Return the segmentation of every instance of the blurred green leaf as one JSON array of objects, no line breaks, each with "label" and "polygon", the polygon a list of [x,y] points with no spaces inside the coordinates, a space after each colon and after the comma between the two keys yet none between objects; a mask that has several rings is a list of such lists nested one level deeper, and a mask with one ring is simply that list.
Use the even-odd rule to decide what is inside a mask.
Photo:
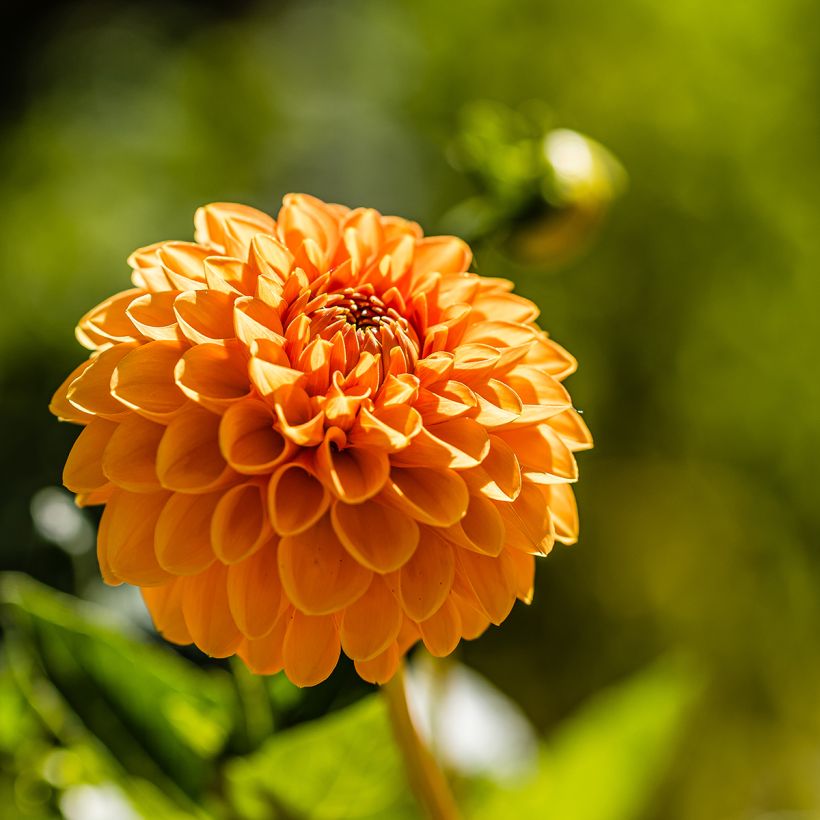
[{"label": "blurred green leaf", "polygon": [[497,820],[508,817],[536,817],[544,820],[635,820],[647,806],[663,776],[678,739],[683,720],[699,687],[698,678],[688,666],[675,659],[663,659],[621,684],[601,693],[563,724],[542,747],[537,776],[517,788],[478,788],[472,797],[471,820]]},{"label": "blurred green leaf", "polygon": [[187,797],[199,798],[215,776],[213,760],[225,746],[234,721],[235,703],[228,677],[197,669],[166,648],[149,644],[139,634],[113,625],[110,613],[55,592],[23,576],[7,574],[0,581],[0,610],[6,631],[6,655],[16,683],[50,731],[63,744],[94,742],[116,761],[116,767],[129,775],[129,794],[155,790],[157,785],[181,807],[193,808]]},{"label": "blurred green leaf", "polygon": [[228,788],[234,804],[245,818],[268,818],[274,810],[281,817],[307,817],[323,820],[342,818],[418,818],[419,814],[411,801],[401,759],[394,743],[385,705],[379,696],[370,696],[342,711],[276,735],[251,756],[233,761],[226,768]]}]

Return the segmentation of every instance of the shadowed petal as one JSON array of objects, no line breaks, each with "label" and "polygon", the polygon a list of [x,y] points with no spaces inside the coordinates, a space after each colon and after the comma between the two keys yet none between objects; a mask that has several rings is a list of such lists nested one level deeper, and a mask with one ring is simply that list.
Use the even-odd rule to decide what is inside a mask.
[{"label": "shadowed petal", "polygon": [[424,621],[419,622],[419,629],[425,646],[431,654],[437,657],[445,657],[453,651],[461,637],[461,620],[459,610],[448,597],[436,612]]},{"label": "shadowed petal", "polygon": [[303,612],[315,615],[335,612],[349,605],[359,598],[369,586],[372,575],[371,571],[360,565],[345,549],[335,534],[327,515],[306,531],[298,534],[284,537],[280,541],[278,554],[280,577],[286,593],[295,606]]},{"label": "shadowed petal", "polygon": [[197,646],[205,653],[213,657],[227,657],[234,654],[242,638],[230,612],[227,593],[227,568],[219,562],[214,562],[211,567],[198,575],[183,578],[183,612],[186,625]]},{"label": "shadowed petal", "polygon": [[360,504],[352,505],[336,502],[331,509],[331,518],[335,532],[343,544],[359,563],[379,573],[390,572],[399,568],[412,556],[418,542],[419,528],[416,522],[404,512],[371,499]]},{"label": "shadowed petal", "polygon": [[244,559],[261,547],[272,535],[268,519],[265,500],[265,485],[258,482],[251,482],[236,486],[224,493],[216,506],[211,523],[211,540],[215,554],[223,563],[230,564]]},{"label": "shadowed petal", "polygon": [[344,651],[351,659],[362,660],[370,659],[381,653],[394,642],[399,633],[403,619],[401,606],[382,578],[374,574],[369,587],[357,601],[345,608],[340,623],[340,636]]},{"label": "shadowed petal", "polygon": [[175,575],[192,575],[201,572],[209,567],[215,559],[214,552],[211,546],[210,526],[214,508],[221,494],[194,495],[175,493],[168,500],[159,516],[156,527],[154,544],[158,563],[167,571]]},{"label": "shadowed petal", "polygon": [[315,616],[307,615],[295,610],[292,614],[285,637],[283,647],[283,663],[287,677],[296,685],[300,687],[316,685],[329,677],[339,659],[341,648],[338,632],[334,618],[330,616]]},{"label": "shadowed petal", "polygon": [[107,478],[120,487],[135,492],[153,492],[161,489],[156,472],[156,457],[160,441],[165,431],[165,427],[150,421],[135,413],[131,413],[119,424],[108,442],[102,455],[102,468]]},{"label": "shadowed petal", "polygon": [[407,615],[415,621],[423,621],[440,608],[452,588],[455,567],[453,550],[450,544],[433,528],[422,526],[420,530],[419,543],[412,557],[399,571],[398,596]]},{"label": "shadowed petal", "polygon": [[286,603],[282,590],[277,561],[276,544],[272,540],[249,557],[229,567],[227,586],[229,602],[233,617],[240,630],[249,639],[260,638],[269,633],[276,623]]},{"label": "shadowed petal", "polygon": [[71,491],[77,493],[89,493],[102,487],[108,482],[108,477],[103,473],[102,462],[103,452],[118,426],[116,423],[102,419],[93,419],[81,432],[70,452],[63,471],[63,483]]},{"label": "shadowed petal", "polygon": [[394,468],[386,486],[379,499],[403,511],[420,522],[436,526],[448,526],[457,522],[465,514],[469,500],[469,494],[466,486],[459,475],[450,470],[419,467]]},{"label": "shadowed petal", "polygon": [[271,478],[268,489],[268,510],[273,528],[281,535],[291,535],[299,533],[310,527],[324,514],[330,502],[330,495],[320,481],[300,463],[292,462],[278,468]]}]

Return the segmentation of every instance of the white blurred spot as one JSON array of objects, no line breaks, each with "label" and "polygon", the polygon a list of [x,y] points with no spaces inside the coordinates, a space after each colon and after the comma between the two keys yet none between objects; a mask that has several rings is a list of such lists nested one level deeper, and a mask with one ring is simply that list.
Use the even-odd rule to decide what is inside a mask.
[{"label": "white blurred spot", "polygon": [[112,783],[97,785],[83,785],[70,788],[63,793],[59,802],[61,811],[66,820],[140,820],[140,816],[135,812],[119,788]]},{"label": "white blurred spot", "polygon": [[587,182],[596,172],[596,165],[594,156],[588,139],[573,131],[565,129],[556,129],[547,134],[544,141],[544,150],[548,160],[553,167],[561,183],[567,186]]},{"label": "white blurred spot", "polygon": [[445,764],[458,771],[470,775],[482,774],[497,780],[509,780],[530,774],[537,766],[538,742],[534,730],[518,706],[495,688],[481,675],[461,664],[449,662],[439,668],[427,658],[421,658],[408,668],[407,683],[408,704],[418,731]]},{"label": "white blurred spot", "polygon": [[44,538],[56,544],[70,554],[77,555],[87,552],[94,545],[94,529],[80,508],[75,506],[71,495],[64,490],[54,487],[40,489],[32,498],[30,508],[35,529]]}]

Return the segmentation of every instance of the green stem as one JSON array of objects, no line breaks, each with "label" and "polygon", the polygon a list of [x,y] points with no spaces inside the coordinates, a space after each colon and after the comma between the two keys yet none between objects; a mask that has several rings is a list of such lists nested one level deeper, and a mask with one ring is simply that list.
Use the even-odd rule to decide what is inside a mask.
[{"label": "green stem", "polygon": [[404,667],[401,663],[395,675],[382,689],[387,702],[394,735],[403,757],[409,782],[420,803],[431,820],[458,820],[459,816],[458,808],[445,778],[430,752],[420,739],[412,722],[407,706]]}]

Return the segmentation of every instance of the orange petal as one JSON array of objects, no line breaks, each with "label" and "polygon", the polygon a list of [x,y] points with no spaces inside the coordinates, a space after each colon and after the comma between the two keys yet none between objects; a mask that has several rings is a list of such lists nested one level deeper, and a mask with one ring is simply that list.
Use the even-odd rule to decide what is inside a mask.
[{"label": "orange petal", "polygon": [[117,365],[135,350],[135,343],[123,343],[104,350],[92,358],[89,364],[69,386],[66,395],[69,402],[76,408],[86,413],[116,420],[123,417],[128,409],[112,393],[111,387]]},{"label": "orange petal", "polygon": [[356,660],[354,664],[357,672],[365,681],[375,684],[382,685],[392,679],[398,668],[401,657],[398,644],[394,642],[384,652],[366,661]]},{"label": "orange petal", "polygon": [[315,615],[332,613],[344,608],[359,598],[368,587],[372,576],[371,572],[357,563],[346,551],[334,533],[327,516],[305,532],[284,537],[280,541],[278,555],[280,576],[284,590],[294,605],[303,612]]},{"label": "orange petal", "polygon": [[450,599],[458,609],[461,622],[462,637],[467,640],[472,640],[484,633],[490,624],[489,620],[484,613],[474,606],[465,598],[454,592]]},{"label": "orange petal", "polygon": [[191,290],[179,294],[174,303],[174,311],[181,331],[193,344],[203,344],[230,339],[235,336],[233,321],[233,307],[234,297],[230,294],[214,290]]},{"label": "orange petal", "polygon": [[579,521],[577,505],[571,486],[567,484],[554,484],[549,489],[549,510],[555,529],[555,537],[562,543],[568,545],[575,543],[578,539]]},{"label": "orange petal", "polygon": [[87,424],[94,416],[78,409],[68,401],[67,392],[72,383],[93,363],[94,359],[90,359],[83,362],[71,372],[55,392],[49,405],[49,411],[61,420],[79,424]]},{"label": "orange petal", "polygon": [[540,424],[536,426],[512,429],[506,429],[499,434],[516,453],[525,477],[537,483],[550,484],[576,481],[578,477],[578,468],[573,454],[554,430],[546,424]]},{"label": "orange petal", "polygon": [[161,489],[156,472],[156,457],[160,441],[165,431],[165,427],[150,421],[135,413],[131,413],[120,423],[108,442],[102,457],[102,468],[107,478],[120,487],[135,492],[153,492]]},{"label": "orange petal", "polygon": [[[353,504],[360,503],[376,495],[383,487],[390,473],[390,462],[387,455],[380,451],[354,447],[339,448],[338,442],[344,442],[344,433],[337,428],[331,428],[326,434],[323,442],[316,451],[315,464],[317,476],[331,491],[335,496],[346,503]],[[340,435],[333,435],[335,430]]]},{"label": "orange petal", "polygon": [[285,611],[277,620],[273,628],[263,637],[256,639],[244,638],[236,652],[244,661],[253,674],[268,675],[276,674],[281,671],[284,665],[283,654],[283,645],[286,632],[291,620],[291,612]]},{"label": "orange petal", "polygon": [[127,309],[128,316],[140,333],[150,339],[155,340],[180,340],[184,337],[178,325],[174,308],[174,302],[177,296],[177,291],[166,291],[154,293],[147,293],[132,301]]},{"label": "orange petal", "polygon": [[194,218],[196,242],[236,256],[235,251],[247,251],[247,244],[259,233],[271,234],[275,232],[275,223],[272,217],[252,207],[240,204],[217,202],[197,209]]},{"label": "orange petal", "polygon": [[534,591],[535,556],[518,550],[509,550],[507,554],[509,558],[515,583],[515,592],[517,598],[527,604],[532,602]]},{"label": "orange petal", "polygon": [[101,419],[93,419],[81,432],[70,452],[63,471],[63,483],[71,491],[77,493],[90,493],[104,486],[109,481],[102,468],[102,456],[105,448],[117,427],[117,423]]},{"label": "orange petal", "polygon": [[180,492],[195,493],[205,493],[226,485],[235,478],[235,473],[230,469],[221,454],[218,445],[219,417],[201,408],[192,407],[176,418],[168,425],[158,447],[156,466],[158,477],[163,487]]},{"label": "orange petal", "polygon": [[131,289],[112,296],[84,315],[78,324],[77,331],[77,337],[81,344],[92,350],[111,343],[135,340],[139,334],[126,313],[126,309],[133,300],[142,294],[141,289]]},{"label": "orange petal", "polygon": [[450,236],[433,236],[417,240],[415,247],[413,265],[413,272],[416,277],[433,272],[445,274],[463,272],[469,268],[472,257],[472,253],[468,245],[460,239]]},{"label": "orange petal", "polygon": [[221,343],[199,344],[191,348],[182,356],[175,370],[176,383],[185,395],[204,407],[217,413],[222,413],[234,403],[251,395],[251,388],[247,370],[246,358],[241,345],[234,340]]},{"label": "orange petal", "polygon": [[366,406],[361,408],[349,438],[351,443],[367,447],[382,449],[386,452],[396,452],[408,446],[412,438],[417,435],[422,428],[422,420],[420,414],[413,408],[406,405],[394,405],[376,409],[371,412]]},{"label": "orange petal", "polygon": [[550,533],[552,525],[548,502],[551,496],[552,487],[559,485],[544,486],[528,481],[524,481],[521,492],[515,501],[507,504],[497,502],[497,507],[504,520],[507,530],[507,543],[519,549],[547,553],[552,546],[551,539],[544,550],[543,541]]},{"label": "orange petal", "polygon": [[391,461],[395,466],[427,466],[449,468],[460,470],[478,466],[490,451],[490,443],[487,433],[478,423],[468,418],[458,418],[425,427],[413,438],[408,447],[392,456]]},{"label": "orange petal", "polygon": [[253,342],[259,339],[266,339],[280,344],[284,342],[282,325],[278,312],[265,302],[258,298],[246,296],[236,300],[233,307],[233,322],[236,335],[249,350]]},{"label": "orange petal", "polygon": [[522,479],[520,467],[514,450],[506,441],[494,435],[490,435],[490,451],[479,466],[459,472],[473,494],[480,493],[493,500],[506,501],[514,500],[520,492]]},{"label": "orange petal", "polygon": [[357,601],[345,608],[340,623],[340,634],[343,651],[352,659],[361,660],[369,659],[381,653],[396,641],[403,621],[403,615],[401,607],[383,579],[379,575],[374,575],[369,587]]},{"label": "orange petal", "polygon": [[185,624],[182,609],[182,597],[183,585],[179,579],[175,579],[161,586],[140,588],[140,592],[152,618],[156,630],[168,641],[178,644],[189,644],[193,642]]},{"label": "orange petal", "polygon": [[113,484],[109,483],[102,487],[89,493],[78,493],[75,497],[75,504],[79,507],[83,507],[103,504],[107,503],[115,488]]},{"label": "orange petal", "polygon": [[458,573],[464,578],[481,605],[485,613],[492,623],[499,624],[507,617],[515,601],[517,584],[513,565],[506,550],[497,557],[490,557],[466,550],[457,550]]},{"label": "orange petal", "polygon": [[412,557],[399,571],[398,596],[407,615],[415,621],[422,621],[428,618],[441,607],[452,587],[455,567],[453,549],[436,529],[425,526],[421,528],[418,546]]},{"label": "orange petal", "polygon": [[210,256],[205,259],[203,266],[206,283],[210,291],[236,295],[253,293],[256,285],[256,274],[252,267],[239,259],[231,257]]},{"label": "orange petal", "polygon": [[467,512],[460,522],[447,529],[447,537],[461,546],[486,555],[497,556],[504,547],[505,539],[505,526],[504,521],[493,501],[482,495],[471,495]]},{"label": "orange petal", "polygon": [[294,446],[274,429],[274,414],[271,408],[265,403],[256,399],[246,399],[231,406],[222,417],[219,430],[219,440],[222,454],[233,469],[246,474],[268,474],[293,452]]},{"label": "orange petal", "polygon": [[439,609],[427,619],[419,623],[419,629],[424,643],[429,652],[436,657],[444,657],[450,654],[456,647],[461,637],[461,630],[462,626],[459,610],[448,597]]},{"label": "orange petal", "polygon": [[331,520],[336,533],[343,544],[359,563],[379,573],[390,572],[399,568],[412,556],[419,539],[419,528],[414,520],[401,511],[384,505],[375,500],[369,500],[353,506],[336,501],[331,510]]},{"label": "orange petal", "polygon": [[272,535],[268,520],[265,499],[265,487],[262,483],[251,482],[236,486],[225,492],[215,509],[211,526],[211,539],[214,551],[219,559],[227,564],[238,562],[249,556],[262,546]]},{"label": "orange petal", "polygon": [[209,254],[209,250],[191,242],[172,241],[162,243],[156,251],[163,270],[172,288],[183,291],[193,288],[205,289],[205,281],[203,264],[205,259]]},{"label": "orange petal", "polygon": [[548,421],[549,426],[559,435],[572,452],[590,449],[594,445],[590,431],[578,412],[574,408],[570,408],[552,417]]},{"label": "orange petal", "polygon": [[450,470],[418,467],[392,469],[390,478],[380,498],[387,503],[403,511],[420,522],[436,526],[446,527],[459,521],[466,511],[469,501],[469,494],[466,486],[457,473]]},{"label": "orange petal", "polygon": [[164,422],[176,415],[186,402],[186,398],[174,382],[174,369],[185,348],[181,342],[161,340],[149,342],[133,350],[119,362],[111,378],[111,393],[124,404],[149,419]]},{"label": "orange petal", "polygon": [[324,414],[320,411],[315,411],[306,392],[296,384],[285,384],[277,388],[274,397],[275,409],[282,433],[295,444],[304,447],[310,447],[318,444],[324,439]]},{"label": "orange petal", "polygon": [[101,562],[117,580],[139,586],[153,586],[168,582],[172,577],[159,565],[154,548],[154,536],[157,519],[169,496],[166,492],[147,494],[138,494],[115,489],[104,510],[98,535],[98,553],[102,554]]},{"label": "orange petal", "polygon": [[330,502],[330,495],[320,481],[300,463],[292,462],[278,468],[271,478],[268,489],[268,510],[273,528],[281,535],[292,535],[303,532],[314,524],[324,514]]},{"label": "orange petal", "polygon": [[242,638],[230,612],[227,591],[227,568],[219,562],[214,562],[210,568],[199,574],[184,578],[183,603],[183,613],[187,627],[196,645],[205,653],[213,657],[227,657],[234,654]]},{"label": "orange petal", "polygon": [[251,556],[240,562],[231,565],[228,570],[227,590],[232,615],[241,632],[249,639],[261,638],[271,631],[280,615],[285,604],[278,568],[276,546],[274,542],[269,542]]},{"label": "orange petal", "polygon": [[158,562],[165,570],[174,575],[194,575],[207,569],[215,559],[214,552],[211,546],[210,526],[214,508],[221,494],[191,495],[174,492],[168,500],[159,516],[156,527],[154,544]]},{"label": "orange petal", "polygon": [[341,649],[337,627],[333,616],[313,616],[301,613],[297,610],[292,613],[283,644],[283,662],[285,673],[290,681],[299,687],[312,686],[322,682],[331,674],[338,661]]}]

